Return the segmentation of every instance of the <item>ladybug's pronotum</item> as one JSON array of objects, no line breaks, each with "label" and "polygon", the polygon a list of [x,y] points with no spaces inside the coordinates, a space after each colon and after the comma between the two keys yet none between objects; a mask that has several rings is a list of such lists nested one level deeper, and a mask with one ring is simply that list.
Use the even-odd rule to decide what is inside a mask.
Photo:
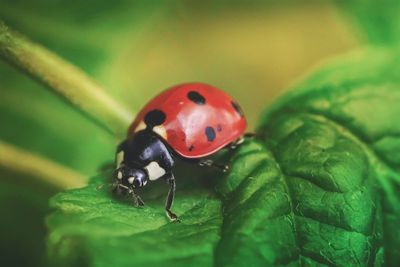
[{"label": "ladybug's pronotum", "polygon": [[149,181],[153,181],[161,178],[165,179],[170,186],[165,207],[166,213],[170,220],[175,221],[179,219],[171,210],[175,192],[175,179],[173,173],[174,161],[177,157],[204,166],[213,167],[225,172],[229,166],[216,163],[206,157],[211,155],[223,148],[234,148],[244,140],[244,132],[247,124],[243,113],[237,102],[224,92],[212,86],[201,83],[187,83],[172,87],[161,93],[145,105],[129,128],[127,139],[120,144],[116,152],[115,191],[130,195],[138,205],[143,205],[141,198],[135,193],[135,189],[145,186]]}]

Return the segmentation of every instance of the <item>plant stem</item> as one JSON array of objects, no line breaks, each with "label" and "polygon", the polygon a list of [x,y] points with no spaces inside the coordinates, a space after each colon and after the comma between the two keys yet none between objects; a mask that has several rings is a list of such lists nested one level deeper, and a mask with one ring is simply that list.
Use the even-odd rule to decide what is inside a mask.
[{"label": "plant stem", "polygon": [[61,96],[70,103],[78,108],[95,121],[119,137],[124,135],[129,124],[133,118],[133,114],[115,101],[97,84],[88,77],[84,72],[40,45],[31,41],[10,29],[0,20],[0,56],[11,64],[21,69],[31,76],[44,84],[53,91]]},{"label": "plant stem", "polygon": [[43,182],[44,182],[62,190],[70,188],[75,188],[84,186],[87,182],[87,178],[73,170],[49,160],[21,149],[0,141],[0,167],[32,176]]}]

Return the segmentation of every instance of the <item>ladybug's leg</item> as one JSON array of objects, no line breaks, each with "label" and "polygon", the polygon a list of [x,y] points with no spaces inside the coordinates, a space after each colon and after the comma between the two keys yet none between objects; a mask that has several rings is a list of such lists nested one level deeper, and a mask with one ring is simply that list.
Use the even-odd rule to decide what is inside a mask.
[{"label": "ladybug's leg", "polygon": [[135,206],[143,206],[145,205],[143,201],[139,195],[135,193],[131,188],[128,192],[128,193],[132,200],[133,199]]},{"label": "ladybug's leg", "polygon": [[217,163],[212,160],[208,159],[204,160],[201,160],[198,164],[203,167],[203,166],[212,167],[217,169],[223,172],[227,172],[229,170],[229,166],[227,165]]},{"label": "ladybug's leg", "polygon": [[166,179],[168,184],[170,185],[170,187],[166,200],[165,209],[167,217],[173,222],[180,222],[180,221],[177,215],[171,211],[171,209],[173,202],[175,194],[176,187],[174,175],[171,173],[169,177]]},{"label": "ladybug's leg", "polygon": [[136,194],[133,190],[133,189],[126,187],[120,184],[117,184],[113,190],[113,193],[117,195],[122,196],[130,200],[133,200],[134,205],[137,206],[144,206],[144,203],[140,196]]},{"label": "ladybug's leg", "polygon": [[251,132],[247,133],[246,133],[242,136],[245,138],[254,138],[256,134]]},{"label": "ladybug's leg", "polygon": [[252,138],[255,136],[255,133],[245,133],[244,135],[240,137],[235,141],[229,144],[226,148],[230,149],[228,150],[233,150],[237,148],[240,145],[247,139]]},{"label": "ladybug's leg", "polygon": [[124,194],[125,192],[126,191],[122,189],[119,185],[120,184],[116,184],[115,188],[114,186],[112,192],[112,193],[118,196],[120,196]]}]

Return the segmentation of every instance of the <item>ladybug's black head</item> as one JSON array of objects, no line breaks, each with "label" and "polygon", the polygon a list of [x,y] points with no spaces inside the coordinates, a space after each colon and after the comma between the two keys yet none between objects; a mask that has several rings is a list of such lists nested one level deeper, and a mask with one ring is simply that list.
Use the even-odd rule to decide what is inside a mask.
[{"label": "ladybug's black head", "polygon": [[118,184],[122,185],[128,188],[138,188],[142,187],[146,185],[148,180],[148,176],[146,172],[144,170],[133,168],[131,168],[127,166],[122,166],[116,170],[115,174],[115,178]]}]

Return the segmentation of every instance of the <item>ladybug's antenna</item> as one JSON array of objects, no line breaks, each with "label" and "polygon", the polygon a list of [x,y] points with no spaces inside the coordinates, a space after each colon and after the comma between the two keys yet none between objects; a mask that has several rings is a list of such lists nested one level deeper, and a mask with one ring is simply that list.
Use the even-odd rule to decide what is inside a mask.
[{"label": "ladybug's antenna", "polygon": [[106,185],[109,189],[109,187],[116,188],[118,185],[118,183],[114,182],[115,183],[101,184],[100,184],[96,186],[96,190],[102,190]]}]

